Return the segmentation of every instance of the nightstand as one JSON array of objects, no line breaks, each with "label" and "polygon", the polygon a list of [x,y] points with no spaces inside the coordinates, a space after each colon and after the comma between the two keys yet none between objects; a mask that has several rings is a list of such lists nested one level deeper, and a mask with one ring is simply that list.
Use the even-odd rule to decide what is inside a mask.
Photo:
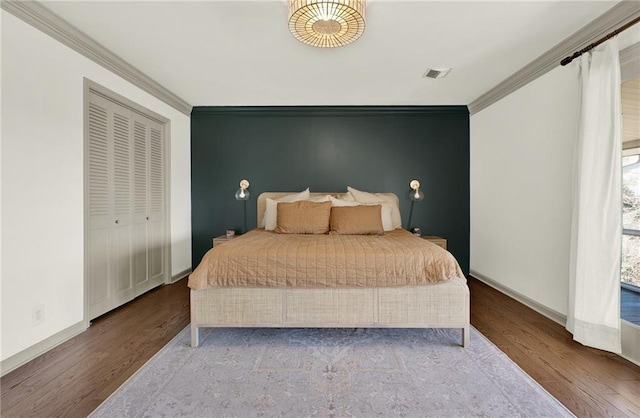
[{"label": "nightstand", "polygon": [[235,235],[229,238],[225,235],[221,235],[223,236],[220,236],[213,238],[213,246],[219,245],[230,241],[236,237]]},{"label": "nightstand", "polygon": [[447,248],[447,240],[438,236],[421,236],[421,238],[425,239],[441,247],[446,250]]}]

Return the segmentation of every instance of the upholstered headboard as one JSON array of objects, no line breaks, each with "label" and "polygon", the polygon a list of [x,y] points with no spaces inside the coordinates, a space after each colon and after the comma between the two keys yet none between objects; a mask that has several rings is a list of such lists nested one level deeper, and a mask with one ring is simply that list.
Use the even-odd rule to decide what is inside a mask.
[{"label": "upholstered headboard", "polygon": [[[257,226],[261,228],[264,215],[266,208],[266,199],[277,199],[283,197],[287,195],[299,193],[297,192],[263,192],[258,196],[257,203]],[[322,193],[318,192],[309,193],[311,197],[320,197],[330,195],[335,197],[339,197],[346,192],[326,192]],[[380,193],[381,195],[393,197],[395,202],[399,207],[399,201],[397,196],[393,193]]]}]

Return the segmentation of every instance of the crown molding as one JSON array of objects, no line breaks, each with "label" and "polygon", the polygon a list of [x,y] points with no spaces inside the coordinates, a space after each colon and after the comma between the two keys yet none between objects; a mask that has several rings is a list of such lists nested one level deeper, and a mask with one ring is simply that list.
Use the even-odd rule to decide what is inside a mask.
[{"label": "crown molding", "polygon": [[585,47],[627,23],[640,16],[640,2],[633,0],[624,0],[619,3],[597,18],[506,79],[502,82],[476,99],[468,106],[471,115],[477,113],[560,65],[562,59]]},{"label": "crown molding", "polygon": [[[8,12],[114,73],[184,114],[190,116],[192,106],[188,103],[68,23],[47,9],[36,1],[0,0],[0,8]],[[640,16],[640,2],[633,0],[623,0],[608,11],[488,91],[469,104],[468,108],[471,115],[475,114],[558,66],[561,59],[586,46],[632,20]]]},{"label": "crown molding", "polygon": [[453,114],[463,114],[468,115],[468,111],[467,106],[461,105],[433,106],[377,106],[373,105],[369,106],[344,106],[338,105],[330,106],[301,106],[294,105],[290,106],[193,106],[192,118],[201,115],[208,115],[212,114],[221,115],[264,116],[284,115],[289,116],[295,115],[300,116],[361,116],[391,114],[422,115],[426,113]]},{"label": "crown molding", "polygon": [[85,34],[35,1],[3,0],[0,3],[1,8],[91,60],[126,80],[184,114],[190,116],[192,106],[188,103],[131,65]]}]

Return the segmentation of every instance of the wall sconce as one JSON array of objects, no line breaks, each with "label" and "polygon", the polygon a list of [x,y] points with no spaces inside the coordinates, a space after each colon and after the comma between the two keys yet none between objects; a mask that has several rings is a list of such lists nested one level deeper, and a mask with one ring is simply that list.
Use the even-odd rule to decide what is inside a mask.
[{"label": "wall sconce", "polygon": [[247,201],[250,197],[250,193],[248,190],[250,183],[246,179],[242,179],[239,184],[240,188],[236,191],[235,196],[236,200],[240,200],[243,201],[244,209],[244,226],[243,233],[247,232],[247,214],[246,207]]},{"label": "wall sconce", "polygon": [[411,191],[409,192],[409,196],[411,200],[411,204],[407,227],[408,230],[411,230],[411,222],[414,204],[417,201],[422,201],[424,198],[424,192],[420,188],[420,182],[414,179],[409,183]]}]

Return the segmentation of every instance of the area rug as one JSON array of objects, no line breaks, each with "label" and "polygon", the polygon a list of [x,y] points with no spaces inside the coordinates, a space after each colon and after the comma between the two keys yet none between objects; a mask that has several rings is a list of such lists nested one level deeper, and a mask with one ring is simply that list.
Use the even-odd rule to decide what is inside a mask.
[{"label": "area rug", "polygon": [[190,348],[190,335],[188,326],[92,413],[92,417],[253,417],[269,416],[292,417],[476,417],[561,417],[573,415],[476,330],[472,328],[470,346],[465,349],[460,346],[461,330],[431,329],[294,329],[245,328],[201,329],[201,347]]}]

